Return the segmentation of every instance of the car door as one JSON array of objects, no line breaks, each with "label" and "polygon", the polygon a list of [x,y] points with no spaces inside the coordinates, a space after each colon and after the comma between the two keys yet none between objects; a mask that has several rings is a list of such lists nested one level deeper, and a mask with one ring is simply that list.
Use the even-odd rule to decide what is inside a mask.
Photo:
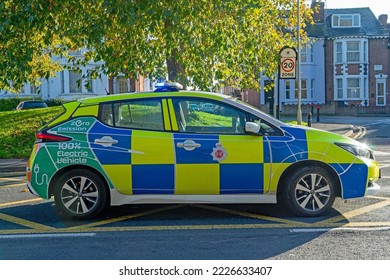
[{"label": "car door", "polygon": [[[264,164],[264,146],[267,150],[269,145],[264,145],[263,136],[246,134],[244,129],[247,118],[247,114],[239,109],[224,103],[222,101],[181,97],[172,99],[178,131],[173,134],[175,154],[175,194],[205,195],[226,194],[262,194],[267,191],[269,182],[270,164]],[[200,108],[195,110],[190,108]]]},{"label": "car door", "polygon": [[164,116],[167,112],[166,100],[158,98],[126,100],[101,105],[99,116],[101,123],[89,131],[89,142],[102,167],[112,183],[121,194],[174,194],[174,151],[172,143],[172,134],[168,116]]}]

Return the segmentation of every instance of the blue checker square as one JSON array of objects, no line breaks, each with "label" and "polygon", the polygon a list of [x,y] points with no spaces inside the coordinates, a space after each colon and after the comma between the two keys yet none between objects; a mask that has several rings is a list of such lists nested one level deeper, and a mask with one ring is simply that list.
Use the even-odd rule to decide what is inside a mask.
[{"label": "blue checker square", "polygon": [[174,194],[174,164],[146,164],[144,165],[132,165],[132,173],[133,177],[132,184],[132,188],[133,194]]},{"label": "blue checker square", "polygon": [[[213,161],[213,157],[211,154],[216,145],[219,141],[219,135],[212,135],[190,134],[174,134],[174,139],[176,158],[176,162],[179,164],[186,164],[209,163],[218,163],[215,161]],[[178,146],[179,143],[183,143],[187,140],[191,140],[200,145],[199,147],[189,151],[183,148]]]},{"label": "blue checker square", "polygon": [[264,177],[263,164],[254,164],[220,164],[220,194],[240,194],[255,193],[259,194],[263,193],[264,186],[263,179]]},{"label": "blue checker square", "polygon": [[[350,198],[355,198],[364,196],[366,188],[365,187],[365,183],[367,179],[366,176],[368,169],[367,165],[363,164],[341,164],[341,166],[347,172],[342,173],[340,176],[343,188],[343,198],[347,199]],[[337,167],[337,164],[331,164],[335,169],[340,167]],[[360,184],[361,186],[357,185]]]},{"label": "blue checker square", "polygon": [[[131,164],[131,154],[129,151],[131,148],[131,130],[127,130],[114,128],[103,125],[97,121],[94,126],[90,130],[88,133],[88,140],[91,147],[96,156],[101,164]],[[108,146],[104,146],[100,144],[95,143],[95,139],[101,139],[104,137],[109,137],[118,142]]]}]

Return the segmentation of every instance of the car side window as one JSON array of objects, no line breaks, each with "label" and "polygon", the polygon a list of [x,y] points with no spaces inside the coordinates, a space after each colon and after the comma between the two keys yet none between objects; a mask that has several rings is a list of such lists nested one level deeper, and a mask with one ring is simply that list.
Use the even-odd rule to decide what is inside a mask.
[{"label": "car side window", "polygon": [[174,99],[174,105],[176,118],[178,122],[179,132],[201,133],[222,134],[244,134],[246,130],[244,130],[246,118],[246,114],[234,108],[217,101],[190,99],[187,100],[183,99]]},{"label": "car side window", "polygon": [[259,125],[260,126],[260,130],[259,133],[263,135],[283,135],[283,133],[278,129],[274,126],[265,121],[258,117],[251,114],[249,114],[248,120],[249,122],[253,122]]},{"label": "car side window", "polygon": [[108,125],[117,127],[137,129],[156,130],[160,131],[164,130],[161,100],[132,100],[128,101],[106,104],[101,105],[100,114],[100,118],[102,122]]}]

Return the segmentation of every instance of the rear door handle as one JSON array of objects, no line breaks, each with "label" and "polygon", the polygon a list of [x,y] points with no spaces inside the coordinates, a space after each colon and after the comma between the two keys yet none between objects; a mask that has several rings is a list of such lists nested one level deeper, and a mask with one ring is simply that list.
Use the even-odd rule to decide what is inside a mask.
[{"label": "rear door handle", "polygon": [[108,147],[118,143],[118,141],[109,136],[103,136],[103,137],[99,139],[95,139],[94,142],[96,144],[100,145],[104,147]]},{"label": "rear door handle", "polygon": [[183,148],[188,151],[191,151],[197,148],[201,147],[201,144],[194,142],[196,141],[190,140],[186,140],[183,142],[179,142],[177,143],[177,147],[182,148]]}]

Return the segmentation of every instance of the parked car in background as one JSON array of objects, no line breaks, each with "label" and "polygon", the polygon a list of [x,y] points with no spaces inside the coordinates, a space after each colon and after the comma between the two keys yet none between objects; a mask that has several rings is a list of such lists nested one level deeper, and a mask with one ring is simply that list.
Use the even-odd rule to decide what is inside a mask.
[{"label": "parked car in background", "polygon": [[46,103],[44,101],[34,100],[29,100],[27,101],[22,101],[17,105],[16,110],[34,109],[41,108],[46,108],[48,107]]}]

